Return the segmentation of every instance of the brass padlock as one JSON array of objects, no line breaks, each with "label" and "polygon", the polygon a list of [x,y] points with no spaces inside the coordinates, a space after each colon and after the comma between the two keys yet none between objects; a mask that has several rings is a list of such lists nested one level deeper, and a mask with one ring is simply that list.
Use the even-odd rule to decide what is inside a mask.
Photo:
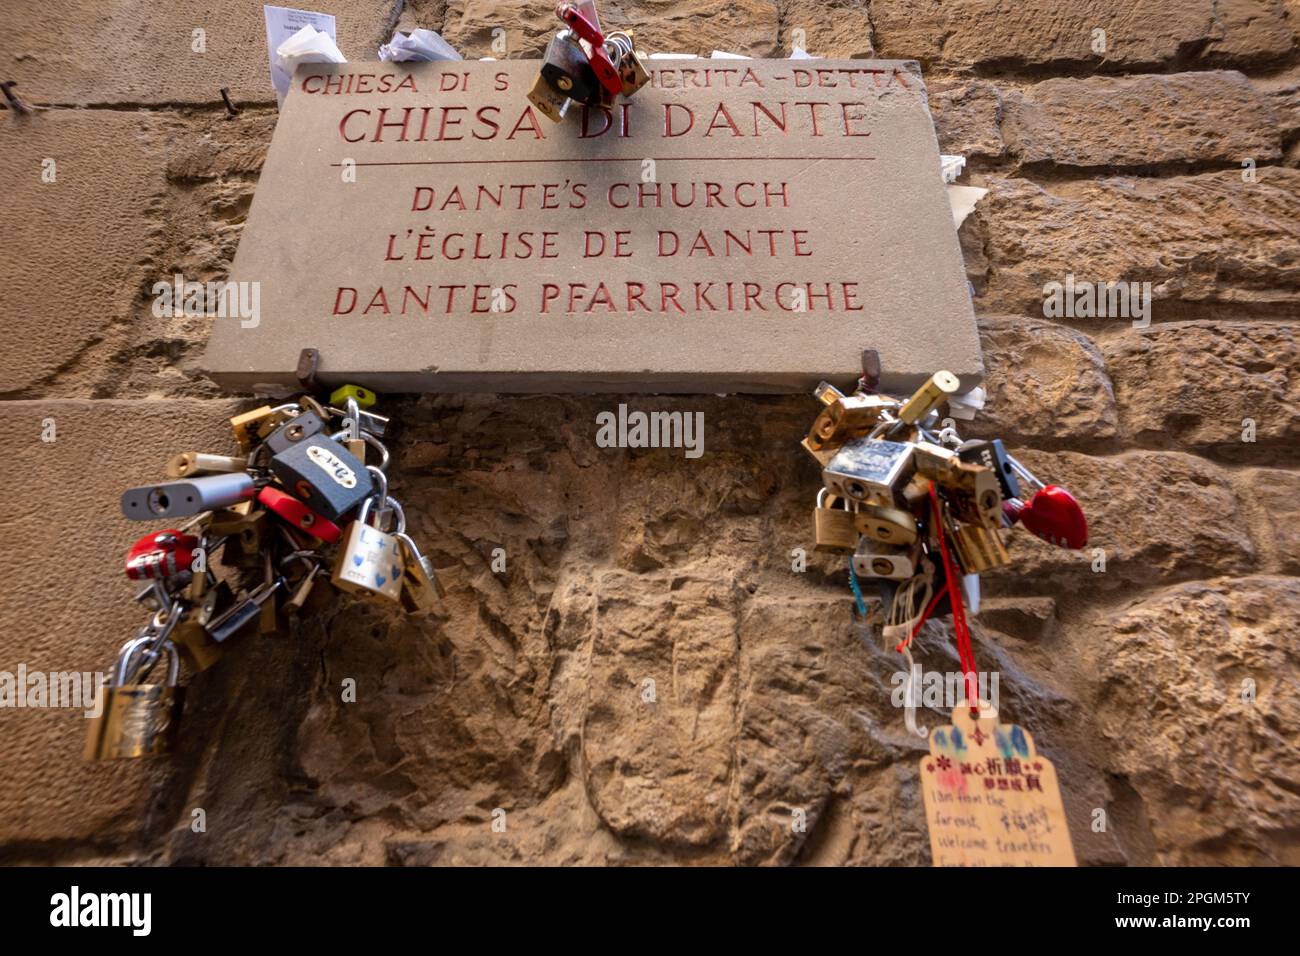
[{"label": "brass padlock", "polygon": [[176,479],[212,474],[241,472],[247,470],[247,458],[192,452],[184,452],[172,457],[166,467],[166,474],[170,477]]},{"label": "brass padlock", "polygon": [[230,419],[233,434],[242,452],[246,455],[260,442],[283,423],[301,413],[301,408],[296,402],[274,407],[264,406],[235,416]]},{"label": "brass padlock", "polygon": [[[404,566],[400,545],[396,537],[368,523],[374,499],[368,497],[362,505],[357,517],[345,530],[336,558],[331,578],[334,584],[342,590],[399,601],[402,589]],[[398,533],[404,529],[399,522]]]},{"label": "brass padlock", "polygon": [[413,539],[404,532],[399,532],[395,535],[402,550],[404,569],[401,597],[401,603],[408,612],[430,611],[441,598],[445,598],[445,591],[439,581],[430,558],[421,554]]},{"label": "brass padlock", "polygon": [[958,524],[950,535],[959,561],[966,574],[976,574],[1008,565],[1011,559],[999,532],[976,524]]},{"label": "brass padlock", "polygon": [[89,723],[85,757],[88,761],[153,756],[169,752],[174,746],[184,692],[179,686],[179,654],[170,640],[163,638],[157,652],[168,656],[166,684],[141,684],[128,682],[136,679],[130,667],[137,655],[145,653],[155,639],[151,637],[140,637],[128,643],[119,657],[113,684],[103,687],[102,710]]},{"label": "brass padlock", "polygon": [[910,513],[897,508],[875,505],[864,505],[856,512],[855,525],[857,531],[876,541],[895,546],[909,545],[917,540],[917,523]]},{"label": "brass padlock", "polygon": [[[830,496],[828,490],[824,488],[819,492],[814,512],[815,550],[851,552],[856,547],[858,540],[858,533],[855,522],[855,513],[848,500]],[[833,504],[840,499],[844,501],[845,509],[836,509]]]},{"label": "brass padlock", "polygon": [[890,397],[874,394],[856,394],[849,396],[839,395],[819,413],[807,437],[808,444],[815,449],[839,446],[850,440],[867,436],[886,416],[898,410],[898,402]]},{"label": "brass padlock", "polygon": [[807,437],[801,440],[801,446],[817,461],[819,468],[824,469],[834,457],[839,447],[827,447],[819,449],[813,447]]},{"label": "brass padlock", "polygon": [[958,378],[949,371],[941,370],[934,373],[901,407],[897,415],[898,420],[904,424],[913,425],[917,424],[939,405],[957,392],[960,386]]},{"label": "brass padlock", "polygon": [[222,646],[213,640],[199,619],[200,608],[188,608],[171,633],[170,638],[193,668],[198,671],[206,670],[220,659],[223,651]]},{"label": "brass padlock", "polygon": [[1002,527],[1002,502],[1001,487],[997,474],[985,466],[962,461],[956,452],[927,442],[917,442],[914,447],[917,473],[950,492],[947,496],[957,517],[964,521],[981,524],[992,531]]},{"label": "brass padlock", "polygon": [[[635,48],[635,41],[630,32],[614,31],[606,38],[614,42],[622,54],[617,63],[617,68],[622,87],[622,95],[629,98],[649,82],[650,76],[643,57]],[[622,44],[622,38],[626,38],[626,44]]]}]

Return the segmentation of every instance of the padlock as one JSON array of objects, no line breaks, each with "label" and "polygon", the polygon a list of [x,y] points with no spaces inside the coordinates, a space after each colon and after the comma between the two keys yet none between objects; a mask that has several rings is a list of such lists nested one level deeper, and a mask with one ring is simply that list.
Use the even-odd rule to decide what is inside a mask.
[{"label": "padlock", "polygon": [[356,421],[358,430],[369,434],[375,438],[380,438],[384,437],[390,421],[388,417],[363,409],[358,405],[350,412],[346,409],[331,407],[326,410],[331,414],[341,418],[352,418]]},{"label": "padlock", "polygon": [[345,530],[336,558],[331,579],[336,586],[345,591],[373,595],[396,601],[400,600],[404,571],[404,567],[400,544],[395,536],[372,526],[368,522],[375,499],[366,498],[357,517]]},{"label": "padlock", "polygon": [[125,571],[128,578],[132,580],[158,579],[166,580],[191,569],[194,558],[194,549],[200,544],[197,536],[183,534],[174,528],[143,536],[133,545],[126,556]]},{"label": "padlock", "polygon": [[192,603],[200,603],[213,585],[215,579],[209,567],[201,571],[192,571],[192,577],[185,590],[185,598]]},{"label": "padlock", "polygon": [[838,450],[838,446],[818,449],[813,448],[807,437],[801,440],[801,445],[813,458],[817,462],[820,469],[824,469],[834,457]]},{"label": "padlock", "polygon": [[400,600],[406,610],[413,613],[432,609],[440,599],[445,598],[445,591],[439,581],[431,560],[420,552],[413,539],[403,531],[393,535],[398,540],[402,553],[404,569]]},{"label": "padlock", "polygon": [[855,514],[855,527],[858,532],[874,540],[888,545],[901,546],[909,545],[916,541],[918,536],[916,521],[910,513],[901,509],[882,505],[862,505]]},{"label": "padlock", "polygon": [[933,374],[900,408],[897,415],[899,421],[908,425],[914,425],[921,422],[930,412],[957,392],[960,387],[960,382],[954,374],[944,369]]},{"label": "padlock", "polygon": [[[826,488],[819,491],[814,512],[814,526],[815,542],[814,551],[851,552],[858,542],[858,532],[855,525],[855,514],[850,501],[829,494]],[[834,508],[835,502],[842,500],[844,504],[844,509]]]},{"label": "padlock", "polygon": [[271,431],[280,425],[285,420],[296,414],[300,407],[296,403],[276,407],[264,406],[236,416],[230,419],[233,434],[242,452],[246,455]]},{"label": "padlock", "polygon": [[209,628],[212,622],[217,619],[228,610],[234,604],[234,594],[229,584],[224,581],[218,581],[210,588],[199,603],[195,611],[195,619],[205,630]]},{"label": "padlock", "polygon": [[359,461],[337,441],[318,435],[303,440],[270,458],[270,468],[282,485],[303,501],[314,511],[331,521],[335,521],[373,495],[373,483],[365,465]]},{"label": "padlock", "polygon": [[159,639],[158,653],[167,657],[166,683],[133,683],[137,678],[130,668],[137,655],[146,654],[153,638],[143,637],[129,642],[119,657],[113,684],[104,686],[101,712],[89,721],[85,758],[89,760],[103,760],[152,756],[169,752],[174,745],[184,693],[178,685],[180,661],[176,647],[165,637]]},{"label": "padlock", "polygon": [[188,662],[198,671],[204,670],[216,663],[221,657],[223,650],[222,646],[213,640],[203,625],[198,622],[199,607],[187,609],[171,633],[171,639]]},{"label": "padlock", "polygon": [[989,529],[981,525],[958,523],[951,532],[951,540],[959,563],[967,574],[976,574],[1008,565],[1011,561],[1009,553],[998,531]]},{"label": "padlock", "polygon": [[839,395],[818,415],[806,439],[811,447],[817,449],[842,445],[849,440],[866,436],[879,425],[883,418],[896,412],[899,406],[897,401],[886,396],[874,394],[855,394],[851,396]]},{"label": "padlock", "polygon": [[270,511],[286,522],[328,543],[335,543],[341,535],[341,530],[337,525],[312,511],[305,503],[277,488],[267,485],[258,494],[258,501]]},{"label": "padlock", "polygon": [[[577,39],[571,31],[565,30],[555,34],[545,50],[540,76],[554,93],[583,104],[594,105],[600,102],[602,86]],[[533,101],[541,109],[545,110],[541,105]]]},{"label": "padlock", "polygon": [[824,484],[833,494],[860,502],[870,502],[894,506],[897,495],[910,479],[913,469],[913,448],[912,444],[862,437],[845,443],[823,471]]},{"label": "padlock", "polygon": [[208,626],[208,630],[213,640],[221,643],[233,636],[254,620],[259,618],[266,603],[272,600],[285,583],[281,576],[269,583],[265,583],[239,600],[234,605],[211,621]]},{"label": "padlock", "polygon": [[248,466],[247,458],[192,452],[176,454],[166,465],[166,473],[168,477],[177,479],[212,474],[240,472],[245,471]]},{"label": "padlock", "polygon": [[227,536],[221,555],[221,563],[229,567],[252,568],[261,567],[262,555],[269,527],[268,513],[264,510],[256,510],[245,516],[245,520],[239,524],[237,531]]},{"label": "padlock", "polygon": [[1062,548],[1080,549],[1086,546],[1088,537],[1088,528],[1085,514],[1075,498],[1063,487],[1048,485],[1037,490],[1027,503],[1022,503],[1008,510],[1007,514],[1013,523],[1018,520],[1032,533],[1043,540]]},{"label": "padlock", "polygon": [[283,610],[288,614],[295,615],[300,613],[315,588],[322,565],[315,562],[309,562],[311,566],[299,581],[293,585],[292,595],[286,600]]},{"label": "padlock", "polygon": [[611,97],[617,97],[622,91],[622,81],[605,47],[605,37],[597,25],[586,17],[572,4],[562,3],[557,8],[557,16],[586,44],[581,48],[589,63],[601,88]]},{"label": "padlock", "polygon": [[539,73],[527,95],[528,99],[536,109],[553,122],[558,123],[562,121],[569,106],[573,101],[553,88],[547,77]]},{"label": "padlock", "polygon": [[325,427],[325,422],[312,411],[303,411],[298,415],[282,423],[266,437],[265,444],[271,454],[277,454],[308,437],[321,433]]},{"label": "padlock", "polygon": [[991,440],[974,440],[966,442],[958,449],[958,455],[961,460],[970,463],[982,465],[990,469],[998,478],[1003,499],[1020,498],[1019,482],[1010,456],[1006,453],[1003,443],[999,438]]},{"label": "padlock", "polygon": [[344,404],[348,398],[354,399],[361,408],[370,408],[376,404],[377,397],[374,392],[361,386],[350,384],[344,384],[331,393],[329,400],[330,404],[336,406]]},{"label": "padlock", "polygon": [[186,480],[180,480],[128,489],[121,497],[121,509],[124,516],[133,520],[146,520],[168,517],[186,517],[229,506],[254,496],[254,479],[245,472],[226,474],[217,474]]},{"label": "padlock", "polygon": [[366,441],[362,438],[346,438],[341,441],[347,450],[362,464],[366,464]]},{"label": "padlock", "polygon": [[636,50],[630,34],[627,34],[629,41],[629,48],[624,52],[617,65],[619,75],[622,86],[621,92],[624,97],[630,97],[649,82],[650,76],[644,60],[640,53]]},{"label": "padlock", "polygon": [[864,536],[858,544],[852,559],[854,573],[861,578],[872,578],[901,581],[910,579],[918,573],[919,557],[919,547],[914,545],[896,546],[881,543]]},{"label": "padlock", "polygon": [[927,442],[919,442],[914,445],[917,474],[929,479],[942,488],[955,493],[947,495],[955,513],[960,520],[983,525],[992,530],[1003,526],[1001,486],[994,471],[979,464],[962,461],[956,452]]},{"label": "padlock", "polygon": [[207,532],[219,537],[238,533],[249,520],[253,510],[254,502],[251,498],[231,506],[213,511],[207,522]]}]

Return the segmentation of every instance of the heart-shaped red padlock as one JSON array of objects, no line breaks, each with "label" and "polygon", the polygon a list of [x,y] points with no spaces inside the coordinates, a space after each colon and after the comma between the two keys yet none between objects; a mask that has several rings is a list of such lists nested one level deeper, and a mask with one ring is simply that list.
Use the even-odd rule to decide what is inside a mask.
[{"label": "heart-shaped red padlock", "polygon": [[1086,545],[1088,532],[1086,516],[1076,499],[1066,489],[1053,485],[1048,485],[1035,493],[1019,512],[1017,517],[1027,530],[1047,542],[1064,548],[1081,549]]}]

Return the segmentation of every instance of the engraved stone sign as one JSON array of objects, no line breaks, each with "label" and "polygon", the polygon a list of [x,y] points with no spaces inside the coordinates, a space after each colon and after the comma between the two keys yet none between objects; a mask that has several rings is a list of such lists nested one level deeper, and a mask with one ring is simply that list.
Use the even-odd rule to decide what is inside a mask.
[{"label": "engraved stone sign", "polygon": [[279,121],[229,279],[258,285],[256,321],[217,317],[203,365],[223,385],[242,389],[292,382],[301,348],[319,349],[321,382],[355,381],[383,390],[775,392],[810,388],[823,379],[850,385],[860,373],[863,349],[880,351],[884,387],[910,388],[941,367],[972,387],[982,375],[977,333],[924,89],[915,63],[890,61],[684,60],[651,60],[651,84],[610,110],[574,108],[558,126],[537,112],[525,98],[539,68],[536,61],[313,65],[299,68]]}]

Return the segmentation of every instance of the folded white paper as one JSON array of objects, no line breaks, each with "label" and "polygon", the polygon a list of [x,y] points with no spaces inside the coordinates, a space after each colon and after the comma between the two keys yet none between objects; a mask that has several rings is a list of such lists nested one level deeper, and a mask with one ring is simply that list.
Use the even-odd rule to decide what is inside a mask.
[{"label": "folded white paper", "polygon": [[435,31],[423,29],[417,29],[408,34],[395,32],[390,42],[379,47],[378,56],[381,61],[394,62],[452,60],[462,60],[463,56]]}]

